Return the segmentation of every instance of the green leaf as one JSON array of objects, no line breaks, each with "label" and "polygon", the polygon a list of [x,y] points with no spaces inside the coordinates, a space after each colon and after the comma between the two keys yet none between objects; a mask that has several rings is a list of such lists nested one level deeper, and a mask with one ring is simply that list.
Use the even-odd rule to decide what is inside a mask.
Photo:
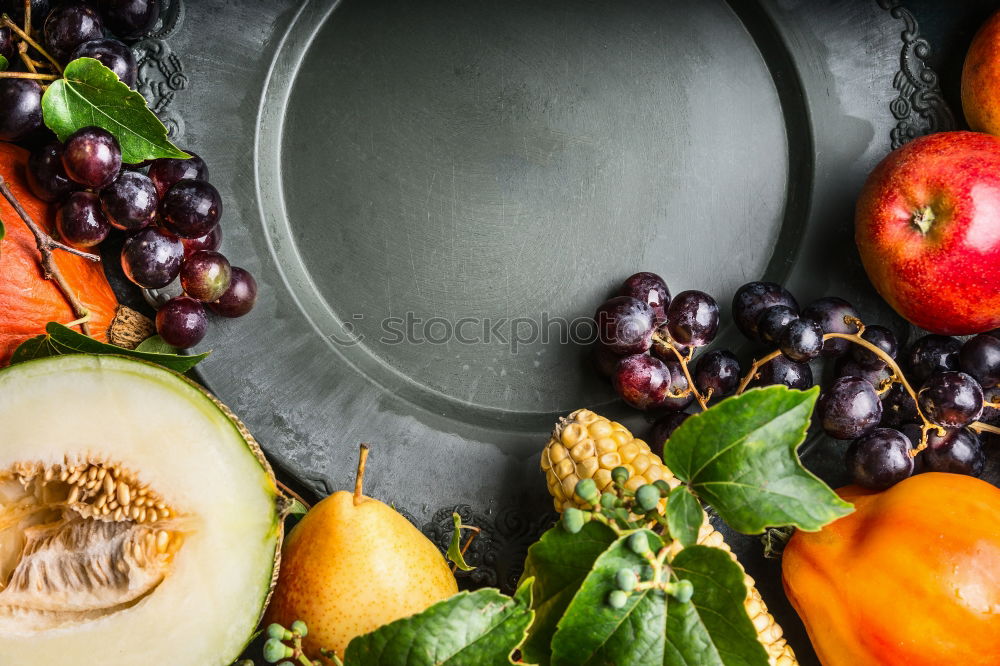
[{"label": "green leaf", "polygon": [[732,528],[743,533],[761,533],[766,527],[793,526],[813,532],[851,512],[852,506],[842,500],[825,484],[802,466],[796,451],[804,439],[819,388],[805,392],[790,390],[782,385],[752,390],[727,399],[706,411],[688,418],[672,435],[665,447],[663,461],[674,474],[689,485],[698,496],[712,505]]},{"label": "green leaf", "polygon": [[141,342],[135,349],[135,351],[163,354],[177,354],[179,349],[168,344],[158,335],[154,335]]},{"label": "green leaf", "polygon": [[10,360],[10,365],[60,354],[50,344],[48,335],[40,335],[29,339],[20,344],[15,350]]},{"label": "green leaf", "polygon": [[534,623],[530,627],[528,639],[522,647],[522,653],[527,662],[549,665],[551,641],[560,619],[597,559],[616,539],[615,533],[608,527],[596,522],[588,522],[578,534],[571,534],[558,525],[547,531],[540,540],[529,547],[525,564],[524,579],[534,577],[533,605],[536,615]]},{"label": "green leaf", "polygon": [[8,69],[9,65],[9,63],[6,57],[2,55],[0,55],[0,71],[4,71]]},{"label": "green leaf", "polygon": [[467,564],[462,553],[461,542],[461,528],[463,527],[460,516],[457,512],[453,512],[454,532],[446,554],[447,559],[453,563],[459,569],[463,571],[471,571],[477,568]]},{"label": "green leaf", "polygon": [[85,353],[90,354],[107,354],[127,356],[158,364],[179,373],[187,372],[208,356],[210,352],[194,355],[185,355],[144,352],[136,350],[130,350],[113,345],[100,342],[83,334],[57,323],[51,322],[46,325],[48,344],[59,354]]},{"label": "green leaf", "polygon": [[429,608],[421,613],[396,621],[352,640],[345,651],[345,664],[353,666],[505,666],[513,663],[512,654],[523,642],[533,617],[531,594],[532,578],[522,582],[512,599],[493,589],[483,589],[473,592],[462,592]]},{"label": "green leaf", "polygon": [[79,58],[69,63],[64,70],[64,78],[54,81],[43,95],[42,106],[44,123],[63,141],[80,128],[98,125],[113,134],[121,145],[123,162],[133,164],[156,158],[186,158],[191,157],[168,141],[166,128],[148,107],[143,96],[120,81],[114,72],[94,58]]},{"label": "green leaf", "polygon": [[666,510],[669,534],[685,547],[694,545],[697,541],[699,530],[704,520],[704,511],[699,501],[686,486],[680,486],[670,493]]},{"label": "green leaf", "polygon": [[720,549],[703,546],[692,546],[681,551],[672,561],[671,565],[677,578],[691,581],[695,591],[690,603],[682,604],[675,602],[670,604],[665,635],[668,643],[663,663],[680,666],[692,665],[719,666],[768,666],[768,655],[758,640],[755,629],[745,610],[744,602],[747,594],[743,572],[727,553]]},{"label": "green leaf", "polygon": [[287,511],[286,516],[291,516],[300,517],[305,515],[309,509],[299,500],[293,497],[291,504]]}]

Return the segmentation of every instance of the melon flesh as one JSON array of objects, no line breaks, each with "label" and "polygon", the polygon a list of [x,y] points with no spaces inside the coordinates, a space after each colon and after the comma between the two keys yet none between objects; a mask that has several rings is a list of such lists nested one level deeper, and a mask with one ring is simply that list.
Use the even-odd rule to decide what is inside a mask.
[{"label": "melon flesh", "polygon": [[0,664],[7,666],[70,663],[134,666],[148,663],[197,666],[228,665],[238,656],[257,624],[271,588],[281,530],[279,496],[270,469],[223,409],[191,382],[158,367],[118,357],[77,355],[32,361],[0,370]]}]

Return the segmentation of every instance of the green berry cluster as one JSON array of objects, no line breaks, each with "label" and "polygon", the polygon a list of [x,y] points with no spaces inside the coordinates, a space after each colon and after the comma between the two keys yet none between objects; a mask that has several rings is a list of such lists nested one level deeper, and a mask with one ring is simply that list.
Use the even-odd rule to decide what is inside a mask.
[{"label": "green berry cluster", "polygon": [[[293,659],[303,666],[313,666],[318,663],[311,660],[304,654],[302,647],[302,639],[308,635],[308,628],[305,622],[301,620],[295,620],[288,629],[277,623],[270,624],[266,629],[267,639],[263,647],[263,656],[266,662],[283,666],[294,666]],[[333,652],[321,650],[323,656],[332,661],[338,666],[342,666],[341,662]]]}]

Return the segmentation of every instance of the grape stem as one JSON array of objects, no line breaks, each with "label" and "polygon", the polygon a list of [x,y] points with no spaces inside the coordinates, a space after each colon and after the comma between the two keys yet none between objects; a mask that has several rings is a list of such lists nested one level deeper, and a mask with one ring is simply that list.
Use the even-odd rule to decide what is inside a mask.
[{"label": "grape stem", "polygon": [[761,358],[754,360],[749,371],[741,381],[736,392],[737,395],[741,394],[746,390],[748,386],[758,375],[762,367],[768,363],[781,355],[781,352],[776,350]]},{"label": "grape stem", "polygon": [[0,78],[21,79],[48,81],[53,81],[61,78],[56,75],[43,73],[27,72],[22,72],[2,71],[0,74]]},{"label": "grape stem", "polygon": [[671,394],[670,397],[675,398],[680,398],[692,394],[703,411],[708,409],[708,401],[710,395],[704,396],[698,391],[696,387],[689,369],[689,364],[693,356],[693,347],[686,356],[675,346],[674,342],[670,337],[654,332],[653,336],[653,340],[662,344],[670,348],[678,360],[688,385],[687,390],[675,394]]},{"label": "grape stem", "polygon": [[15,23],[7,14],[3,14],[0,22],[11,29],[22,40],[29,45],[49,61],[57,74],[62,75],[63,71],[58,61],[54,58],[24,30]]},{"label": "grape stem", "polygon": [[[41,259],[41,264],[44,278],[55,283],[69,304],[75,317],[82,320],[88,317],[89,311],[79,300],[54,261],[53,250],[60,250],[96,263],[101,261],[99,256],[81,251],[57,241],[39,227],[23,207],[11,190],[4,178],[0,175],[0,193],[14,209],[34,236]],[[80,325],[82,332],[86,335],[91,336],[89,324],[85,319]]]}]

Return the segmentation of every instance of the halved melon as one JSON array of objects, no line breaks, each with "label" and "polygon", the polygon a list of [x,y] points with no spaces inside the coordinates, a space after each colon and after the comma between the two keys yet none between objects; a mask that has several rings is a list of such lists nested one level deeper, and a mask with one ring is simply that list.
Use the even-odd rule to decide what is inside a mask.
[{"label": "halved melon", "polygon": [[191,381],[157,366],[113,356],[71,355],[23,363],[0,371],[0,665],[9,666],[68,663],[99,663],[105,665],[170,664],[174,666],[224,666],[236,659],[258,622],[276,577],[282,529],[280,496],[271,470],[253,439],[229,411]]}]

